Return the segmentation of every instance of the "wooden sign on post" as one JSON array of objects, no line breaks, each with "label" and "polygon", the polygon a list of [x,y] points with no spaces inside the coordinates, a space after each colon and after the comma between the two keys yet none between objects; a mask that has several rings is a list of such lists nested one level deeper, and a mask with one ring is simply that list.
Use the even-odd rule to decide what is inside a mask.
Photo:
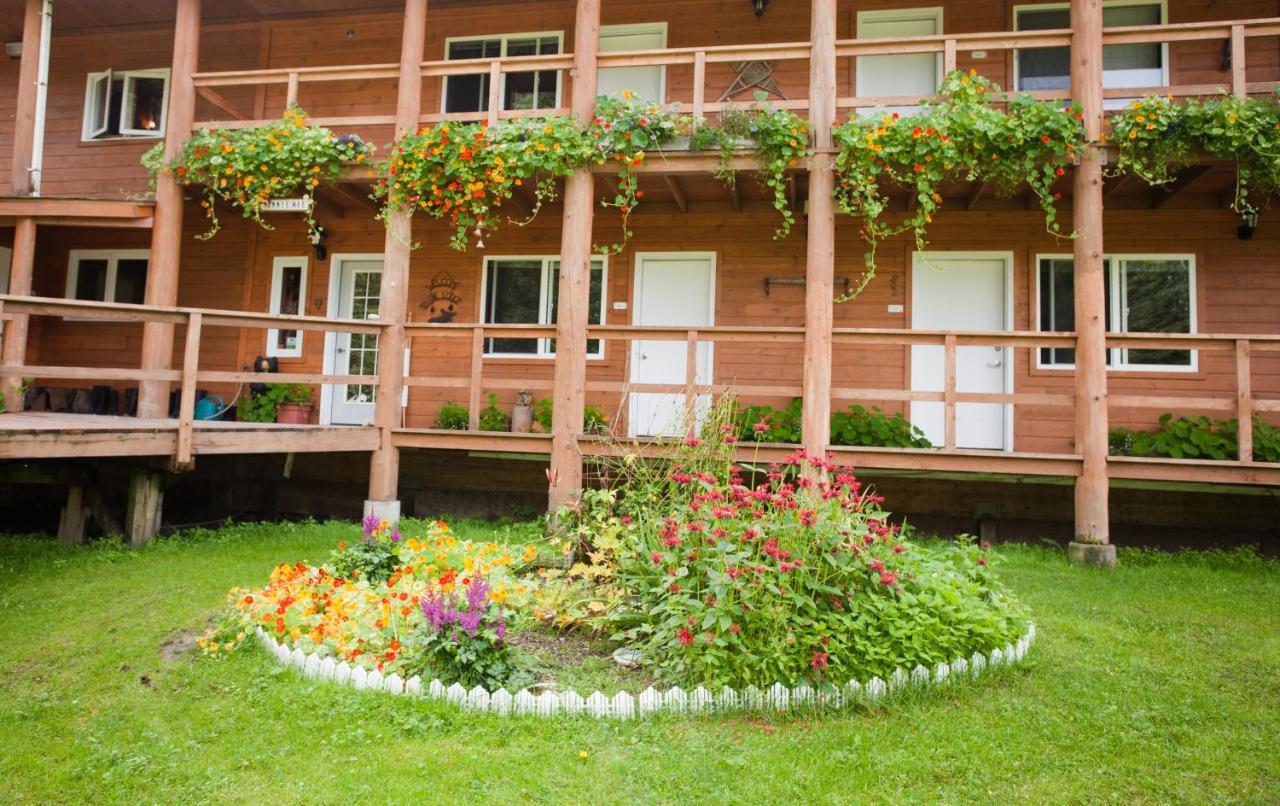
[{"label": "wooden sign on post", "polygon": [[267,212],[307,212],[310,208],[312,204],[312,199],[308,198],[293,198],[289,199],[275,199],[268,201],[263,210]]}]

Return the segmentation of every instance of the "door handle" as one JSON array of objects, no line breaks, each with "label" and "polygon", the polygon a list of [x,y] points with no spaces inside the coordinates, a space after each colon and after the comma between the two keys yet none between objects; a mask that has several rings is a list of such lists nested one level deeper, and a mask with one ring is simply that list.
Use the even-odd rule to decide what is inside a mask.
[{"label": "door handle", "polygon": [[344,353],[346,352],[346,348],[338,347],[337,349],[336,347],[336,352],[340,353]]},{"label": "door handle", "polygon": [[987,363],[987,367],[993,368],[997,368],[1001,367],[1004,363],[1000,360],[992,362]]},{"label": "door handle", "polygon": [[640,356],[641,360],[648,360],[648,356],[645,354],[641,354]]}]

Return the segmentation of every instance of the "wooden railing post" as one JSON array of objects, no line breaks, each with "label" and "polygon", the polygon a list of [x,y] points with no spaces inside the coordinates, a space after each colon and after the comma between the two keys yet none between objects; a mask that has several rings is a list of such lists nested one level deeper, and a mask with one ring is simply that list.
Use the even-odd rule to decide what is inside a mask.
[{"label": "wooden railing post", "polygon": [[956,410],[957,400],[956,377],[956,359],[957,341],[955,333],[947,333],[944,338],[944,445],[946,450],[954,450],[957,444],[956,435]]},{"label": "wooden railing post", "polygon": [[1246,339],[1238,339],[1235,343],[1237,399],[1237,417],[1238,459],[1242,462],[1252,462],[1254,458],[1253,453],[1253,403],[1251,387],[1251,359],[1250,342]]},{"label": "wooden railing post", "polygon": [[685,384],[685,412],[687,437],[694,437],[697,433],[696,403],[697,399],[697,362],[699,339],[698,330],[690,329],[687,334]]},{"label": "wooden railing post", "polygon": [[[177,0],[175,31],[165,134],[164,154],[166,162],[175,159],[184,143],[190,136],[194,118],[196,97],[193,76],[197,68],[200,33],[201,0]],[[183,221],[183,190],[171,177],[161,177],[156,184],[154,219],[145,295],[145,302],[150,305],[173,307],[177,302]],[[168,369],[172,362],[174,326],[171,322],[144,322],[141,355],[141,369]],[[140,381],[137,415],[142,418],[160,418],[168,416],[169,383],[163,381]]]},{"label": "wooden railing post", "polygon": [[202,313],[193,312],[188,315],[187,331],[185,339],[179,411],[179,423],[177,449],[175,460],[175,469],[189,469],[193,462],[193,439],[195,398],[198,370],[202,322]]},{"label": "wooden railing post", "polygon": [[706,64],[706,51],[696,51],[695,56],[693,75],[692,102],[692,116],[695,126],[699,124],[705,114]]},{"label": "wooden railing post", "polygon": [[295,71],[288,73],[288,79],[286,97],[286,110],[296,104],[298,100],[299,82],[299,74]]},{"label": "wooden railing post", "polygon": [[1071,88],[1073,97],[1081,106],[1088,145],[1082,152],[1074,176],[1074,297],[1077,336],[1075,381],[1076,403],[1075,433],[1077,450],[1082,454],[1082,471],[1075,484],[1075,537],[1069,548],[1069,556],[1075,562],[1111,566],[1115,564],[1115,548],[1110,544],[1109,519],[1107,362],[1105,314],[1106,308],[1104,276],[1102,154],[1100,145],[1103,104],[1102,0],[1072,0]]},{"label": "wooden railing post", "polygon": [[835,242],[834,174],[831,154],[837,102],[836,81],[836,0],[811,0],[810,117],[816,154],[810,171],[806,266],[802,436],[804,447],[811,455],[824,456],[830,441],[830,428]]},{"label": "wooden railing post", "polygon": [[1245,27],[1241,24],[1233,24],[1231,28],[1230,44],[1231,64],[1231,87],[1233,96],[1240,98],[1247,98],[1246,53]]},{"label": "wooden railing post", "polygon": [[35,127],[37,98],[38,66],[42,44],[42,0],[26,0],[22,34],[22,54],[18,72],[18,86],[14,113],[11,173],[11,189],[14,196],[31,195],[35,189],[32,171],[32,164],[36,133]]},{"label": "wooden railing post", "polygon": [[484,331],[483,327],[476,327],[473,332],[471,352],[470,379],[468,402],[469,423],[468,427],[470,431],[478,431],[482,396],[483,380],[483,351]]},{"label": "wooden railing post", "polygon": [[502,66],[500,61],[496,59],[490,63],[487,118],[488,125],[493,126],[498,123],[502,102]]},{"label": "wooden railing post", "polygon": [[[404,354],[412,232],[410,213],[398,210],[387,217],[379,317],[384,325],[379,336],[377,369],[378,380],[374,419],[380,434],[379,445],[371,457],[369,489],[364,512],[395,523],[401,514],[398,495],[399,453],[393,442],[393,431],[401,424],[405,358]],[[423,59],[426,31],[427,0],[405,0],[399,72],[395,134],[397,138],[417,129],[421,106],[422,75],[420,65]]]},{"label": "wooden railing post", "polygon": [[[34,218],[18,218],[15,227],[8,294],[15,296],[30,296],[32,291],[37,226]],[[2,333],[3,365],[7,367],[19,367],[25,365],[28,339],[29,316],[15,313],[4,325]],[[19,412],[23,407],[22,377],[0,378],[0,394],[3,398],[6,412]]]},{"label": "wooden railing post", "polygon": [[[582,487],[582,461],[577,438],[583,433],[585,397],[587,330],[594,200],[594,181],[590,168],[578,168],[566,180],[562,226],[561,261],[557,301],[556,352],[554,372],[552,444],[549,473],[549,506],[552,512],[570,500]],[[586,125],[592,118],[597,84],[597,63],[601,0],[578,0],[576,10],[572,78],[572,113],[579,125]]]},{"label": "wooden railing post", "polygon": [[943,65],[944,75],[955,71],[957,67],[957,44],[955,38],[948,38],[944,40]]}]

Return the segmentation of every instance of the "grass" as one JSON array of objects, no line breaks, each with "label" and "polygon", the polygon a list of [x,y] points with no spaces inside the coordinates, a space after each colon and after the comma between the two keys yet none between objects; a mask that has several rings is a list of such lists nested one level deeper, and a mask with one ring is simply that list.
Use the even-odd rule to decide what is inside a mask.
[{"label": "grass", "polygon": [[[36,537],[0,536],[0,736],[0,774],[6,802],[457,802],[478,796],[495,802],[751,802],[946,801],[1274,802],[1280,798],[1280,604],[1280,564],[1237,553],[1158,554],[1122,550],[1116,573],[1072,567],[1053,548],[1005,547],[1004,575],[1034,610],[1040,633],[1029,664],[970,686],[921,694],[865,712],[780,717],[668,718],[634,723],[499,718],[458,712],[447,705],[340,689],[280,670],[257,648],[221,661],[161,653],[166,640],[204,625],[232,585],[261,582],[279,561],[319,560],[353,529],[340,523],[235,526],[162,540],[134,553],[107,544],[73,551]],[[483,535],[487,527],[472,522],[457,526],[467,536]],[[516,525],[513,540],[530,534]]]}]

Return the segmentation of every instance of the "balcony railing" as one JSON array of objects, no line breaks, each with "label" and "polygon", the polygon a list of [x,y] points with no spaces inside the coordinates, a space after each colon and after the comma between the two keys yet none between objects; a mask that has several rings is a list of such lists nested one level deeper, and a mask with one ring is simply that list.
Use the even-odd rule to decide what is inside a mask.
[{"label": "balcony railing", "polygon": [[[1155,93],[1184,97],[1213,95],[1228,92],[1238,96],[1274,92],[1277,81],[1247,82],[1246,70],[1249,40],[1280,36],[1280,18],[1256,19],[1106,28],[1103,33],[1103,45],[1114,45],[1222,40],[1226,45],[1225,81],[1219,83],[1107,88],[1102,91],[1105,98],[1126,98]],[[693,70],[688,95],[663,99],[680,102],[697,118],[724,110],[730,103],[707,100],[708,67],[746,61],[807,62],[811,55],[809,42],[792,42],[597,53],[599,68],[655,66]],[[270,121],[252,119],[219,94],[220,87],[284,86],[285,106],[298,100],[301,86],[337,82],[394,81],[398,76],[398,64],[376,64],[264,69],[197,73],[194,78],[198,94],[229,117],[198,122],[196,128],[241,128],[265,124]],[[944,71],[954,70],[959,51],[983,50],[999,52],[1071,45],[1070,29],[958,34],[866,40],[841,40],[836,43],[837,59],[920,53],[940,54]],[[489,74],[488,111],[422,114],[419,122],[429,124],[444,120],[496,121],[515,117],[566,114],[566,107],[518,110],[501,109],[500,87],[503,74],[541,70],[558,72],[564,90],[573,91],[567,76],[573,56],[562,54],[483,59],[426,61],[420,65],[424,78]],[[314,121],[320,125],[353,127],[393,125],[395,115],[336,115],[316,104]],[[867,107],[913,105],[922,99],[917,96],[852,96],[839,97],[837,106],[844,111]],[[804,113],[809,109],[807,97],[774,100],[774,105]],[[1030,91],[1033,98],[1061,99],[1068,91]]]}]

